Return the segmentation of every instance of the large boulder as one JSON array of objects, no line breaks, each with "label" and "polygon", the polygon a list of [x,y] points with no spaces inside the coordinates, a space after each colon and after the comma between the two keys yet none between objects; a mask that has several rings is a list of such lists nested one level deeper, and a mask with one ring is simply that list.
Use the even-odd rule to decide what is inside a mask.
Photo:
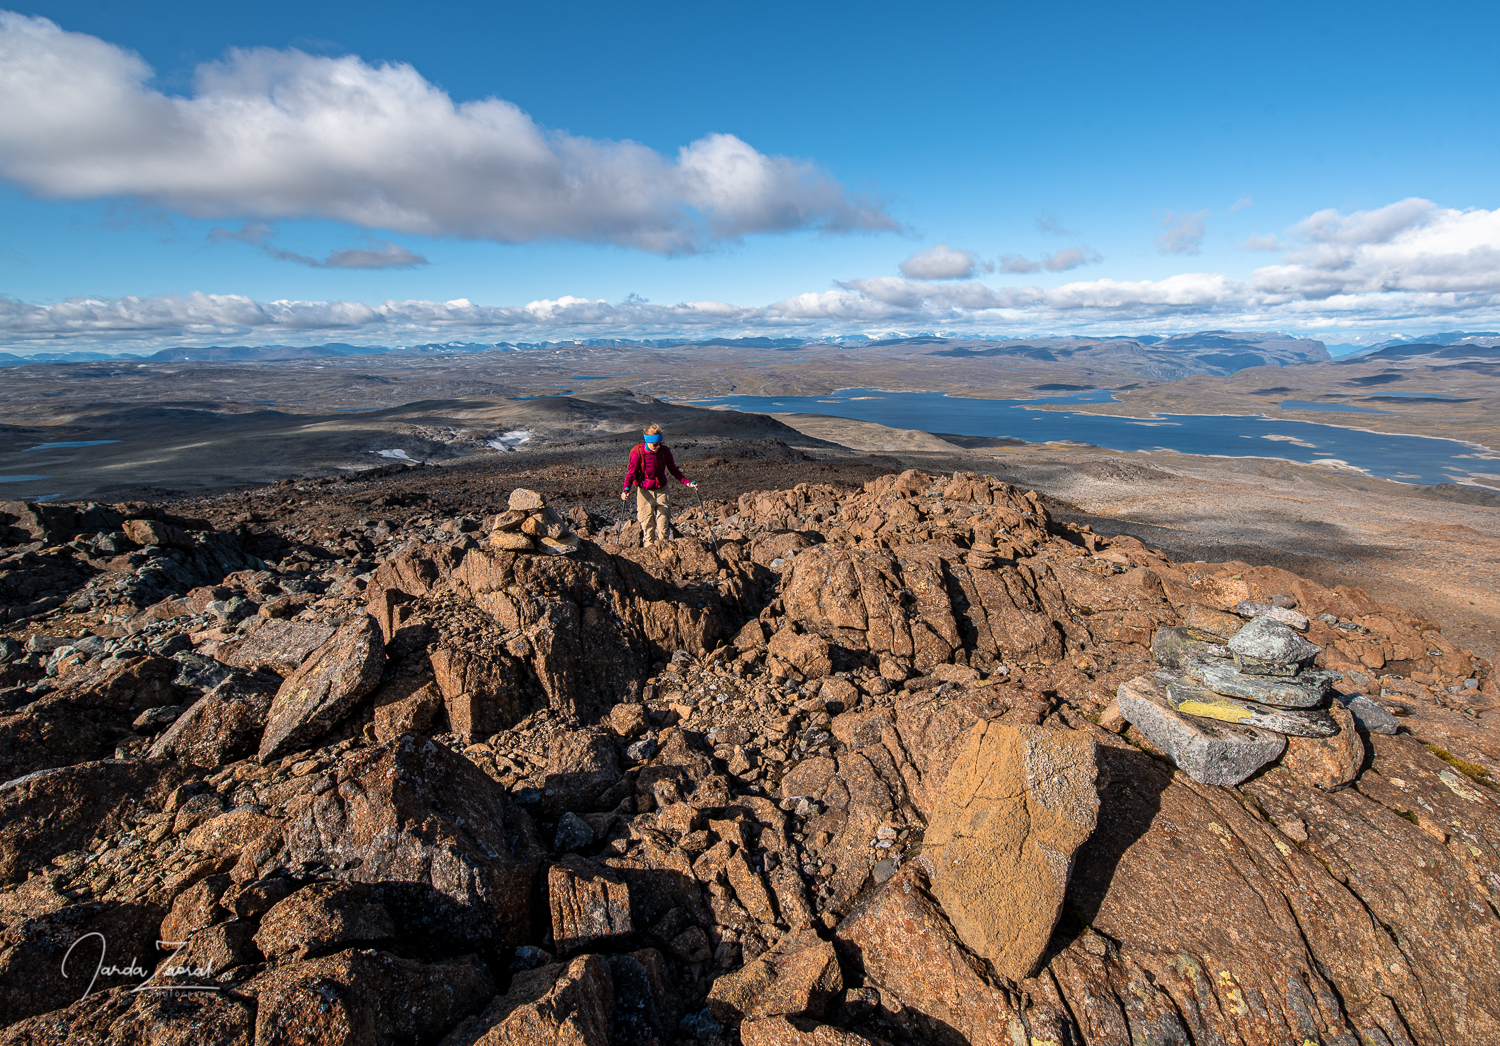
[{"label": "large boulder", "polygon": [[1095,742],[1088,734],[990,722],[977,723],[946,780],[935,815],[928,829],[924,851],[932,864],[931,887],[964,942],[1013,982],[1034,975],[1060,913],[1075,853],[1093,831],[1099,807]]},{"label": "large boulder", "polygon": [[264,915],[254,939],[259,950],[271,961],[299,960],[356,946],[368,947],[388,942],[397,932],[389,911],[372,894],[371,888],[365,883],[326,882],[307,886],[273,905]]},{"label": "large boulder", "polygon": [[200,1046],[250,1046],[254,1040],[255,1012],[253,999],[205,991],[140,991],[120,986],[106,991],[101,988],[63,1008],[22,1020],[0,1031],[0,1046]]},{"label": "large boulder", "polygon": [[327,732],[378,685],[385,665],[384,641],[375,619],[363,614],[343,626],[310,656],[281,686],[272,703],[257,757],[265,763],[304,747]]},{"label": "large boulder", "polygon": [[631,918],[629,889],[623,880],[592,862],[576,856],[569,856],[550,868],[548,874],[548,900],[551,916],[554,945],[559,955],[569,956],[615,939],[628,936],[635,930]]},{"label": "large boulder", "polygon": [[91,987],[103,992],[118,987],[132,988],[147,980],[157,960],[156,935],[163,914],[159,906],[116,902],[90,902],[70,906],[41,917],[29,919],[0,934],[0,1025],[10,1024],[30,1016],[63,1007],[83,997]]},{"label": "large boulder", "polygon": [[179,692],[173,681],[181,667],[169,658],[139,657],[123,662],[106,662],[107,667],[81,671],[64,679],[62,686],[38,699],[21,711],[0,717],[0,780],[8,780],[31,772],[100,758],[111,754],[116,740],[130,733],[130,723],[144,710],[174,704]]},{"label": "large boulder", "polygon": [[174,759],[180,763],[205,769],[212,769],[254,753],[265,731],[274,696],[270,690],[247,688],[241,679],[230,679],[215,687],[196,701],[154,741],[148,755],[153,759]]},{"label": "large boulder", "polygon": [[836,950],[809,928],[786,935],[773,947],[739,970],[718,978],[709,994],[708,1004],[720,1021],[736,1021],[746,1018],[785,1016],[823,1017],[843,990],[844,984]]},{"label": "large boulder", "polygon": [[614,1003],[614,987],[609,963],[599,955],[586,955],[565,964],[552,964],[516,974],[506,995],[494,1000],[482,1013],[466,1021],[444,1040],[442,1046],[610,1046],[611,1014]]},{"label": "large boulder", "polygon": [[391,1042],[433,1042],[492,997],[496,987],[484,964],[471,956],[428,965],[375,951],[349,950],[326,957],[297,962],[270,970],[245,985],[242,991],[256,998],[255,1043],[316,1043],[320,1046],[381,1046]]},{"label": "large boulder", "polygon": [[38,772],[0,786],[0,885],[20,881],[30,869],[42,867],[57,855],[80,847],[93,838],[107,835],[121,826],[129,815],[145,807],[159,806],[163,795],[181,778],[173,772],[133,760],[103,760]]},{"label": "large boulder", "polygon": [[497,950],[533,942],[533,908],[543,856],[529,817],[512,804],[504,789],[462,756],[425,738],[404,737],[348,755],[333,768],[334,786],[321,794],[300,796],[287,804],[282,849],[261,861],[261,872],[280,866],[326,867],[338,878],[373,883],[389,881],[424,884],[465,911],[472,932],[488,938]]},{"label": "large boulder", "polygon": [[838,926],[834,939],[843,959],[862,974],[863,984],[879,991],[882,1017],[909,1039],[938,1046],[1007,1046],[1030,1039],[1011,999],[989,980],[983,963],[965,948],[933,898],[915,864],[906,865]]},{"label": "large boulder", "polygon": [[216,652],[217,659],[231,665],[250,670],[275,672],[283,676],[291,674],[301,667],[308,657],[332,638],[336,631],[334,627],[316,622],[273,619],[266,621],[244,639],[222,645]]}]

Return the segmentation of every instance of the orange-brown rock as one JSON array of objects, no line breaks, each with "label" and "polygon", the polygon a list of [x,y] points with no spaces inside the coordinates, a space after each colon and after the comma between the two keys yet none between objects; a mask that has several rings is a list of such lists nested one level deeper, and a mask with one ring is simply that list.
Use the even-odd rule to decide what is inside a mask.
[{"label": "orange-brown rock", "polygon": [[11,782],[0,793],[0,883],[11,883],[23,878],[29,870],[43,866],[57,855],[81,846],[98,833],[108,834],[120,826],[126,816],[160,801],[180,779],[175,772],[132,761],[105,760],[40,771]]},{"label": "orange-brown rock", "polygon": [[317,1043],[321,1046],[377,1046],[382,1043],[437,1040],[464,1017],[481,1007],[494,993],[494,983],[483,963],[471,956],[427,965],[376,951],[348,950],[329,956],[297,962],[267,971],[246,984],[242,990],[256,1000],[255,1043]]},{"label": "orange-brown rock", "polygon": [[1327,711],[1339,726],[1339,733],[1329,738],[1288,737],[1286,750],[1280,760],[1280,765],[1295,772],[1320,788],[1330,791],[1344,786],[1357,779],[1366,757],[1366,749],[1353,715],[1343,703],[1335,700]]},{"label": "orange-brown rock", "polygon": [[553,964],[516,974],[506,995],[494,1000],[481,1014],[466,1021],[443,1041],[443,1046],[552,1046],[557,1043],[572,1046],[610,1046],[610,1017],[614,1002],[614,989],[609,964],[599,955],[586,955],[566,964]]},{"label": "orange-brown rock", "polygon": [[273,700],[257,757],[266,762],[302,748],[328,731],[378,685],[386,661],[379,627],[369,615],[362,615],[340,628],[331,639],[314,651],[297,671],[287,678]]},{"label": "orange-brown rock", "polygon": [[462,908],[475,932],[491,935],[497,948],[512,948],[532,940],[532,905],[538,886],[541,852],[528,816],[513,805],[504,789],[463,757],[426,739],[405,737],[347,755],[332,771],[336,786],[320,794],[299,797],[287,803],[283,850],[266,860],[266,866],[307,864],[329,866],[337,877],[362,882],[406,882],[426,885]]},{"label": "orange-brown rock", "polygon": [[827,675],[832,669],[828,643],[814,635],[799,634],[788,628],[777,632],[769,641],[768,654],[804,677],[816,679]]},{"label": "orange-brown rock", "polygon": [[1028,1039],[1015,1006],[1004,990],[990,983],[982,961],[964,948],[914,865],[906,865],[838,926],[834,936],[841,953],[862,969],[864,984],[878,989],[881,999],[881,1017],[911,1040],[947,1046],[1007,1046]]},{"label": "orange-brown rock", "polygon": [[267,621],[244,639],[220,646],[215,656],[225,663],[252,670],[270,671],[286,676],[296,671],[312,653],[333,637],[336,628],[313,622],[271,619]]},{"label": "orange-brown rock", "polygon": [[547,885],[553,937],[558,955],[569,956],[615,938],[629,936],[635,929],[632,922],[628,887],[619,877],[583,858],[568,855],[548,870]]},{"label": "orange-brown rock", "polygon": [[253,942],[267,958],[276,962],[304,959],[352,947],[377,947],[395,937],[396,928],[390,914],[364,883],[328,882],[312,884],[296,891],[270,908],[262,918]]},{"label": "orange-brown rock", "polygon": [[823,1018],[844,986],[837,955],[832,945],[822,940],[809,928],[785,936],[769,950],[734,973],[717,978],[709,994],[708,1004],[718,1018],[723,1021],[784,1015]]},{"label": "orange-brown rock", "polygon": [[157,738],[149,752],[152,759],[174,759],[180,763],[204,769],[213,769],[255,752],[263,735],[274,695],[268,690],[245,689],[239,681],[229,680],[200,697]]},{"label": "orange-brown rock", "polygon": [[21,1021],[0,1032],[2,1046],[77,1046],[81,1044],[108,1044],[112,1046],[251,1046],[254,1041],[255,1013],[253,1002],[243,997],[204,991],[181,992],[150,991],[136,992],[133,987],[99,988],[81,1000],[70,990],[71,1005]]},{"label": "orange-brown rock", "polygon": [[163,911],[155,905],[112,902],[87,902],[24,921],[0,934],[0,1025],[67,1006],[82,997],[99,966],[111,968],[107,974],[101,970],[96,987],[99,992],[121,987],[133,988],[147,979],[157,959],[156,938]]},{"label": "orange-brown rock", "polygon": [[1088,734],[980,721],[972,730],[968,741],[948,775],[926,837],[924,853],[932,865],[931,889],[966,945],[993,965],[1001,976],[1015,982],[1035,974],[1061,910],[1075,853],[1093,831],[1098,810],[1096,744]]},{"label": "orange-brown rock", "polygon": [[[428,733],[445,711],[442,696],[433,680],[418,679],[403,682],[407,685],[387,686],[376,694],[373,718],[373,727],[377,741],[384,742],[403,736]],[[460,736],[471,736],[461,731]]]},{"label": "orange-brown rock", "polygon": [[780,1016],[745,1021],[740,1028],[742,1046],[881,1046],[883,1041],[829,1025],[805,1021],[795,1021]]}]

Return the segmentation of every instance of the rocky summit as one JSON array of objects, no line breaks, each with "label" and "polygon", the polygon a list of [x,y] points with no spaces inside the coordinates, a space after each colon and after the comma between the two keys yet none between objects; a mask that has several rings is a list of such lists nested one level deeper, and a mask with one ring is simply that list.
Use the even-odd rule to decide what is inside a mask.
[{"label": "rocky summit", "polygon": [[442,470],[395,467],[177,503],[0,506],[0,1044],[577,1044],[587,1046],[962,1044],[1453,1046],[1500,1041],[1500,694],[1490,664],[1449,642],[1438,623],[1361,592],[1242,562],[1175,562],[1137,540],[1061,523],[1040,496],[982,475],[884,471],[700,501],[675,516],[675,537],[643,548],[640,530],[568,471],[454,497]]}]

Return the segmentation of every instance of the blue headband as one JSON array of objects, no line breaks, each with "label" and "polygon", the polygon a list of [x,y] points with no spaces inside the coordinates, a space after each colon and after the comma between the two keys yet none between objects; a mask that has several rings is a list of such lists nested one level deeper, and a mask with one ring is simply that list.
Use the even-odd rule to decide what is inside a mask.
[{"label": "blue headband", "polygon": [[643,440],[647,443],[655,443],[660,441],[661,437],[659,434],[654,434],[650,435],[645,435]]}]

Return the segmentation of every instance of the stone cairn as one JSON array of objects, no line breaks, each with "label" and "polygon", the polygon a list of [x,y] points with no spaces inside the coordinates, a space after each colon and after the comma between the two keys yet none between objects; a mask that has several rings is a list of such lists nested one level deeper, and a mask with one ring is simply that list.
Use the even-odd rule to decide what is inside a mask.
[{"label": "stone cairn", "polygon": [[1288,750],[1288,738],[1327,739],[1357,725],[1362,732],[1394,733],[1396,720],[1367,698],[1334,694],[1333,685],[1343,675],[1312,666],[1321,649],[1299,634],[1310,626],[1306,616],[1279,606],[1240,602],[1237,615],[1191,606],[1184,626],[1159,628],[1152,640],[1152,655],[1161,669],[1121,684],[1116,694],[1120,714],[1181,769],[1203,784],[1237,785]]},{"label": "stone cairn", "polygon": [[488,523],[490,548],[499,551],[567,555],[578,551],[580,539],[536,491],[517,487],[509,496],[508,510],[492,518]]}]

